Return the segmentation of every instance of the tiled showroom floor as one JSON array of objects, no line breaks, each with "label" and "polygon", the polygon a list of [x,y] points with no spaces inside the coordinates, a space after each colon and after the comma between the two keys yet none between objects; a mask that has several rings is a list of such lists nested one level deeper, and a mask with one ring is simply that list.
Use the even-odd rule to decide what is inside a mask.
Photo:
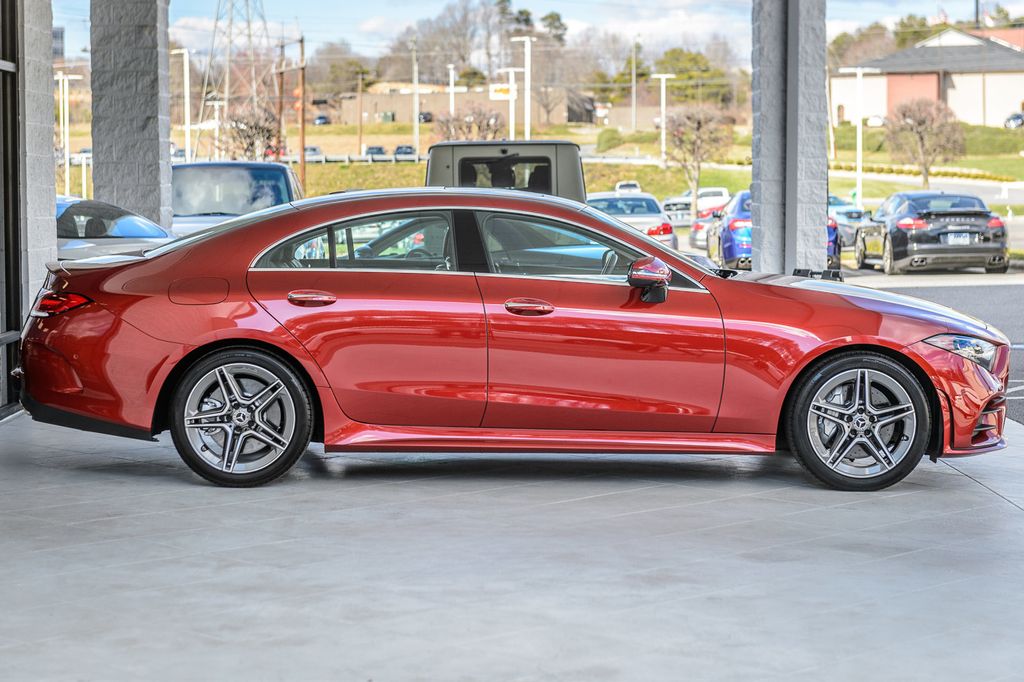
[{"label": "tiled showroom floor", "polygon": [[182,679],[499,680],[870,679],[1024,680],[1024,510],[1024,426],[1009,424],[1007,451],[946,464],[925,462],[905,483],[878,494],[838,493],[816,486],[786,457],[435,456],[308,456],[286,480],[257,490],[225,490],[200,482],[178,459],[167,439],[147,444],[41,426],[20,415],[0,425],[0,679]]}]

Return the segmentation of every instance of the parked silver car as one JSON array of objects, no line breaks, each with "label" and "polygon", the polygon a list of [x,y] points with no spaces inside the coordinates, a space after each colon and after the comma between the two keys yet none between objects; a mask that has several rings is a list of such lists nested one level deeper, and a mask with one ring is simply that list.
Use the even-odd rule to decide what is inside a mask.
[{"label": "parked silver car", "polygon": [[58,259],[65,260],[141,252],[166,243],[172,239],[172,235],[156,224],[141,216],[107,203],[66,196],[57,196],[56,207],[56,222],[58,242]]},{"label": "parked silver car", "polygon": [[675,232],[657,199],[651,194],[641,192],[630,191],[626,192],[600,192],[587,194],[587,204],[625,223],[673,248],[678,250],[678,241]]}]

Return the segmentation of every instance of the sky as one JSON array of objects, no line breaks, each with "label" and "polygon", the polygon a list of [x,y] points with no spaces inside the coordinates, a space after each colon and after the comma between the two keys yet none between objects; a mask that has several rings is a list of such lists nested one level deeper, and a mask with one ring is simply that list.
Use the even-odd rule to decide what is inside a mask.
[{"label": "sky", "polygon": [[[700,47],[709,35],[716,32],[732,39],[735,53],[749,56],[751,43],[750,26],[751,0],[513,0],[514,9],[527,8],[538,18],[550,11],[559,11],[572,34],[591,27],[612,31],[626,38],[636,34],[642,44]],[[261,0],[271,37],[292,37],[303,31],[311,49],[324,42],[343,39],[356,51],[369,57],[381,54],[395,35],[419,19],[436,16],[449,0],[386,0],[379,2],[312,0]],[[828,4],[828,37],[877,21],[890,24],[908,12],[931,17],[944,10],[952,20],[973,18],[974,0],[949,0],[940,3],[926,0],[831,0]],[[169,8],[172,37],[187,47],[207,50],[218,0],[171,0]],[[55,25],[65,28],[67,57],[81,56],[88,43],[89,0],[52,0]],[[1024,0],[1002,2],[1015,15],[1024,14]]]}]

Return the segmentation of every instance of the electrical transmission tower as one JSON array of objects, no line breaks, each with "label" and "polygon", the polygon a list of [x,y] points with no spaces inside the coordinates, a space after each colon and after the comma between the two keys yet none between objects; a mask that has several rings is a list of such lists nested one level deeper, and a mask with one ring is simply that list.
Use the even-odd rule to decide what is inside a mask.
[{"label": "electrical transmission tower", "polygon": [[266,107],[277,94],[273,71],[275,64],[274,46],[269,33],[262,0],[218,0],[214,24],[203,77],[202,102],[199,113],[199,126],[216,114],[222,124],[230,119],[232,109],[244,104],[255,110],[261,106]]}]

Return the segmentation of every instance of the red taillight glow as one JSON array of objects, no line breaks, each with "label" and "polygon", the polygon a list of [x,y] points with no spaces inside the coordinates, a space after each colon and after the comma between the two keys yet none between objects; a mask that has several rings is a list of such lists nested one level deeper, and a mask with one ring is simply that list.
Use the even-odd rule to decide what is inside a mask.
[{"label": "red taillight glow", "polygon": [[668,223],[663,223],[659,225],[647,228],[647,234],[650,236],[659,236],[672,234],[672,226]]},{"label": "red taillight glow", "polygon": [[752,223],[750,220],[740,219],[734,219],[729,222],[728,227],[732,231],[749,228],[751,227]]},{"label": "red taillight glow", "polygon": [[833,218],[831,216],[828,220],[827,226],[828,228],[837,229],[838,227],[837,221]]},{"label": "red taillight glow", "polygon": [[716,211],[720,211],[724,209],[724,205],[697,211],[698,218],[708,218],[713,216]]},{"label": "red taillight glow", "polygon": [[92,302],[88,297],[74,293],[64,293],[48,292],[38,299],[30,315],[33,317],[49,317],[64,313]]},{"label": "red taillight glow", "polygon": [[999,216],[994,216],[987,222],[987,227],[990,229],[997,229],[1005,227],[1004,223]]},{"label": "red taillight glow", "polygon": [[898,228],[911,230],[926,229],[930,226],[924,219],[918,218],[905,217],[896,223]]}]

